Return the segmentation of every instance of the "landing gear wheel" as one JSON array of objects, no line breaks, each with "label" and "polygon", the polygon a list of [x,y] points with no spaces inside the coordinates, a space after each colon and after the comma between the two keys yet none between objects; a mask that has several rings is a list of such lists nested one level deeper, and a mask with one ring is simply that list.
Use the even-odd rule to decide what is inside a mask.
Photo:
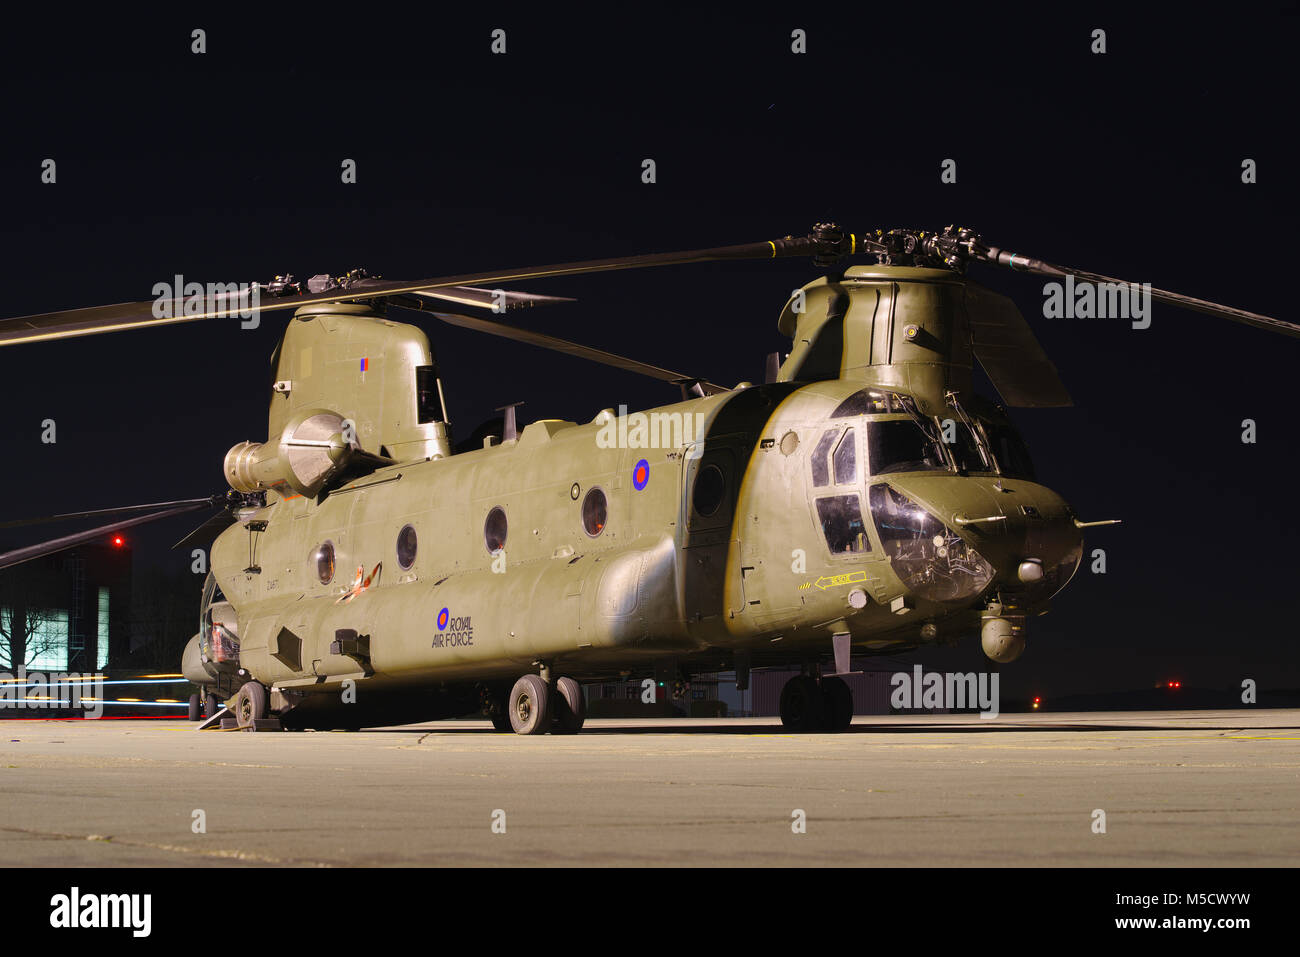
[{"label": "landing gear wheel", "polygon": [[235,697],[233,711],[240,728],[252,728],[256,720],[268,717],[268,695],[265,687],[254,681],[250,681],[241,686]]},{"label": "landing gear wheel", "polygon": [[550,690],[547,684],[539,675],[529,674],[520,678],[512,688],[508,702],[508,713],[512,728],[516,734],[543,734],[550,730],[551,722]]},{"label": "landing gear wheel", "polygon": [[821,731],[825,726],[825,710],[822,692],[816,680],[809,676],[796,676],[787,682],[782,691],[780,701],[780,712],[783,725],[790,731],[805,733]]},{"label": "landing gear wheel", "polygon": [[210,693],[205,696],[204,705],[205,717],[210,718],[216,715],[221,706],[215,694]]},{"label": "landing gear wheel", "polygon": [[821,689],[828,731],[844,731],[850,726],[853,715],[853,701],[852,690],[843,679],[831,676],[822,678]]},{"label": "landing gear wheel", "polygon": [[200,720],[200,701],[198,693],[194,693],[189,696],[188,705],[188,720],[192,722]]},{"label": "landing gear wheel", "polygon": [[556,692],[554,700],[555,710],[553,733],[570,734],[579,732],[585,720],[585,699],[580,685],[576,680],[568,677],[560,677],[556,683]]}]

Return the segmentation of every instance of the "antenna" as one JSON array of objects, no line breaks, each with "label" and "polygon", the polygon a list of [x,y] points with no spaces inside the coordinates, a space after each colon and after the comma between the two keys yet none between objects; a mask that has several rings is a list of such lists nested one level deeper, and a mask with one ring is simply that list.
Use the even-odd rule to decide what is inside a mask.
[{"label": "antenna", "polygon": [[525,403],[520,401],[501,407],[495,410],[504,412],[504,420],[502,442],[515,440],[518,436],[516,413],[516,408]]}]

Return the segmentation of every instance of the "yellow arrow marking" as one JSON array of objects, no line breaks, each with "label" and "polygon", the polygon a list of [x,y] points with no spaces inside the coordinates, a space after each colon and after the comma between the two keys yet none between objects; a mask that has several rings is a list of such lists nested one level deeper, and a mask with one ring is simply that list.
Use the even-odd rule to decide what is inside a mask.
[{"label": "yellow arrow marking", "polygon": [[823,591],[831,587],[859,583],[865,583],[867,579],[867,574],[864,570],[835,576],[821,576],[814,584]]}]

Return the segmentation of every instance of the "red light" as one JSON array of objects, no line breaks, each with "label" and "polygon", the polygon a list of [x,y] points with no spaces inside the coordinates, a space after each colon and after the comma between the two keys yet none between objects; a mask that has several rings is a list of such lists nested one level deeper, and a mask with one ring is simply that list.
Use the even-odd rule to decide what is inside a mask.
[{"label": "red light", "polygon": [[115,536],[112,541],[113,546],[119,548],[124,545],[124,539],[120,536]]},{"label": "red light", "polygon": [[1041,698],[1040,697],[1036,697],[1033,699],[1033,703],[1037,704],[1041,702]]},{"label": "red light", "polygon": [[1174,685],[1175,688],[1180,688],[1181,686],[1181,682],[1175,682]]}]

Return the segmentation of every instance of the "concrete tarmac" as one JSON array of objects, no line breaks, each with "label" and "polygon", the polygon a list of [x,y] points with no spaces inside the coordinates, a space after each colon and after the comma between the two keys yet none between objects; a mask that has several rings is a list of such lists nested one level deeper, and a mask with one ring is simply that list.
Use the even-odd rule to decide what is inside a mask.
[{"label": "concrete tarmac", "polygon": [[683,865],[1018,866],[1214,866],[1293,865],[1300,861],[1300,710],[1003,715],[992,721],[969,715],[859,717],[845,734],[787,735],[776,719],[592,720],[580,735],[527,737],[494,733],[486,722],[440,722],[363,732],[293,733],[202,732],[176,721],[5,721],[0,738],[0,851],[9,866]]}]

